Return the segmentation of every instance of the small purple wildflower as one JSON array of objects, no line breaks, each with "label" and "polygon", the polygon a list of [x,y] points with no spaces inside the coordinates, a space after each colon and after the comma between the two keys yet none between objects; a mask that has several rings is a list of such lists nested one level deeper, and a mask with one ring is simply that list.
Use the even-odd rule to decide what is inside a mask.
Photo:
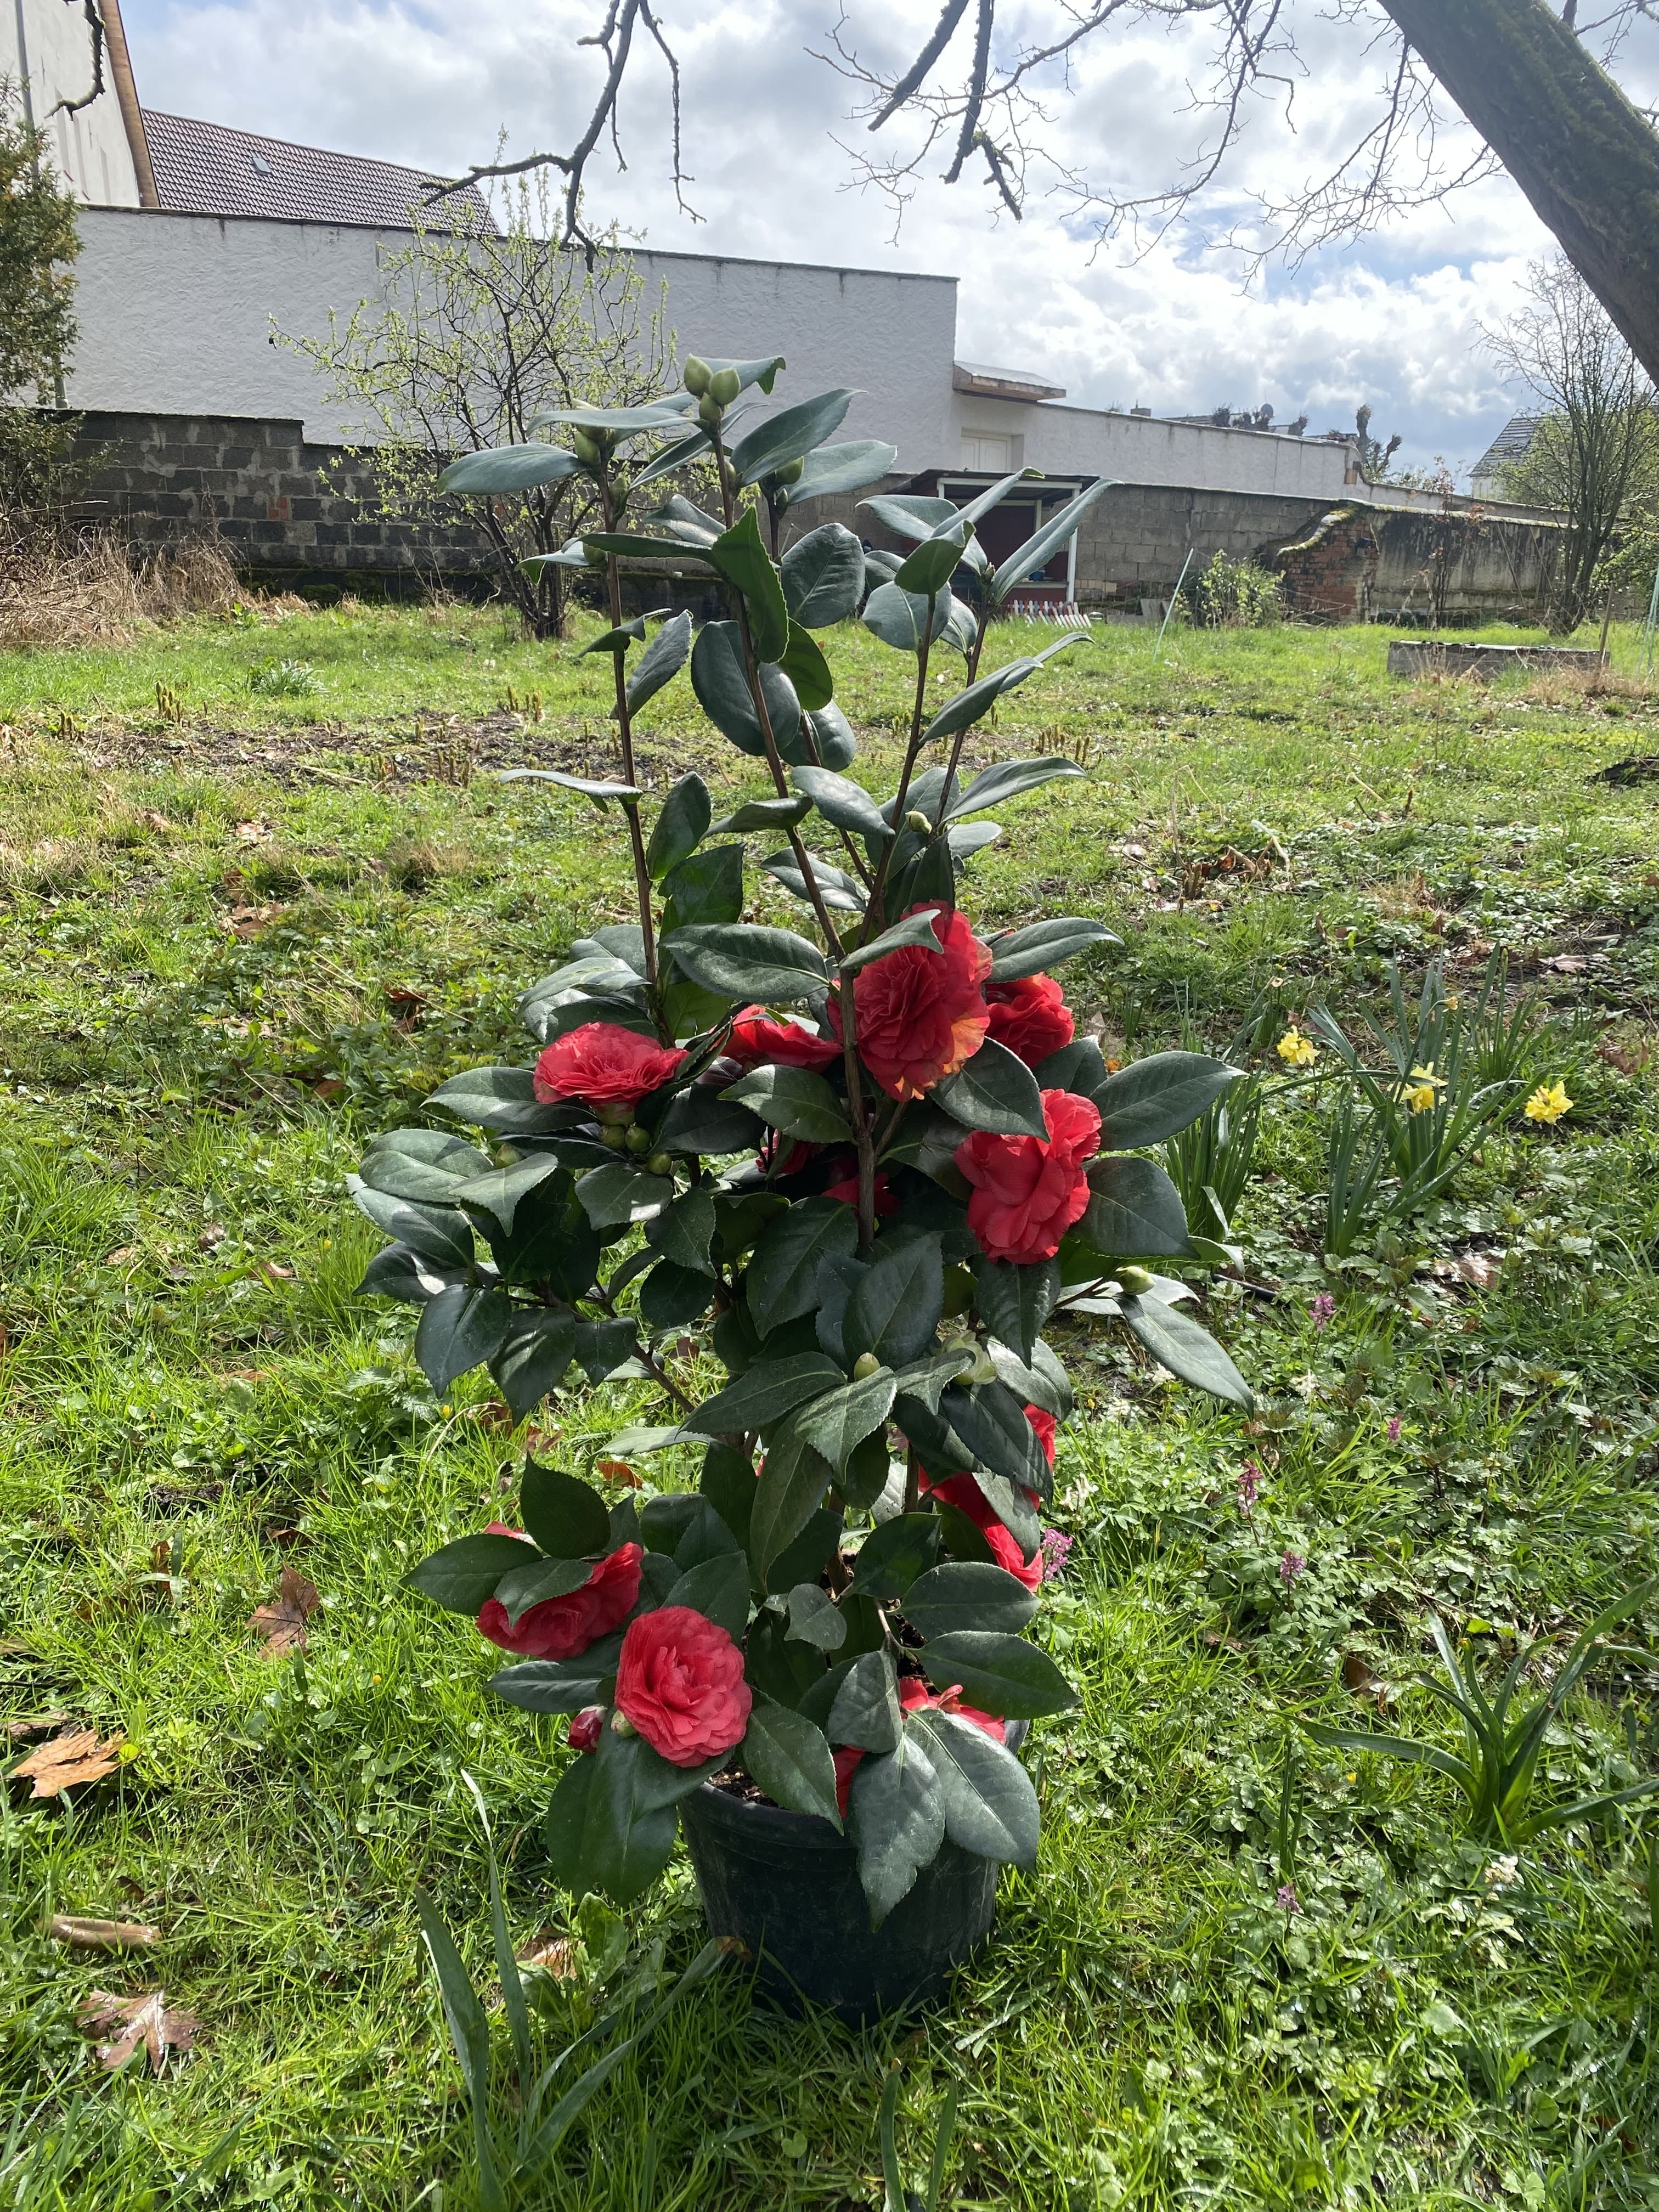
[{"label": "small purple wildflower", "polygon": [[1298,1914],[1303,1911],[1293,1884],[1286,1883],[1280,1886],[1277,1893],[1276,1901],[1279,1906],[1288,1914]]},{"label": "small purple wildflower", "polygon": [[1287,1589],[1292,1587],[1305,1571],[1308,1565],[1306,1557],[1287,1548],[1280,1558],[1279,1571],[1281,1580]]},{"label": "small purple wildflower", "polygon": [[1388,1423],[1386,1431],[1388,1441],[1392,1444],[1399,1443],[1401,1432],[1402,1424],[1401,1417],[1396,1416],[1390,1419]]},{"label": "small purple wildflower", "polygon": [[1041,1547],[1042,1577],[1045,1582],[1056,1578],[1063,1572],[1073,1540],[1072,1536],[1055,1528],[1051,1527],[1043,1529]]},{"label": "small purple wildflower", "polygon": [[1316,1330],[1322,1333],[1334,1313],[1334,1297],[1330,1292],[1320,1292],[1311,1302],[1310,1315]]},{"label": "small purple wildflower", "polygon": [[1251,1458],[1243,1462],[1237,1478],[1238,1498],[1241,1509],[1248,1514],[1256,1502],[1263,1480],[1262,1472],[1258,1463]]}]

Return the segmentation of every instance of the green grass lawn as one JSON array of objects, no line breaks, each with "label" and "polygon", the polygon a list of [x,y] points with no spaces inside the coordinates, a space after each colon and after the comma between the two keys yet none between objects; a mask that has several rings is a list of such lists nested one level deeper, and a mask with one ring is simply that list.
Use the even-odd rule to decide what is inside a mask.
[{"label": "green grass lawn", "polygon": [[[690,1998],[610,2081],[525,2203],[574,2212],[861,2207],[881,2201],[876,2111],[887,2069],[902,2068],[900,2144],[922,2172],[946,2091],[962,2100],[944,2202],[966,2207],[1659,2206],[1658,1886],[1639,1805],[1507,1852],[1465,1839],[1444,1778],[1312,1746],[1302,1719],[1456,1737],[1419,1689],[1431,1610],[1497,1665],[1533,1636],[1545,1676],[1596,1610],[1658,1567],[1659,782],[1598,781],[1613,762],[1659,754],[1659,696],[1640,688],[1637,635],[1616,633],[1613,684],[1390,684],[1382,629],[1225,634],[1098,632],[1010,699],[969,759],[1068,750],[1090,773],[1020,802],[969,879],[985,924],[1097,914],[1125,942],[1066,971],[1071,1000],[1117,1058],[1297,1018],[1381,1006],[1389,959],[1474,990],[1494,946],[1554,1011],[1541,1066],[1575,1101],[1559,1126],[1498,1121],[1443,1200],[1337,1266],[1322,1256],[1324,1094],[1275,1075],[1240,1230],[1244,1279],[1207,1279],[1201,1310],[1260,1396],[1252,1421],[1172,1383],[1121,1335],[1069,1332],[1079,1411],[1062,1433],[1056,1498],[1075,1546],[1044,1617],[1083,1704],[1033,1734],[1046,1829],[1040,1875],[1004,1879],[998,1942],[937,2011],[862,2035],[754,2006],[738,1969]],[[411,1310],[351,1296],[375,1238],[343,1190],[365,1138],[459,1068],[526,1053],[514,1000],[594,921],[630,911],[621,841],[574,795],[494,779],[513,760],[608,769],[605,667],[514,640],[489,611],[342,609],[162,630],[133,648],[0,659],[0,1716],[68,1715],[121,1745],[118,1771],[66,1803],[9,1789],[0,1829],[0,2209],[474,2204],[467,2113],[417,1934],[414,1889],[431,1890],[481,1978],[489,1950],[485,1854],[468,1775],[491,1809],[519,1947],[571,1929],[538,1860],[555,1730],[485,1698],[489,1647],[398,1585],[410,1560],[492,1516],[516,1446],[474,1377],[434,1403],[410,1358]],[[1624,1626],[1547,1745],[1544,1797],[1620,1789],[1659,1769],[1659,1605]],[[203,2028],[161,2078],[100,2074],[75,2014],[88,1990],[165,1993]],[[845,629],[824,641],[881,789],[908,665]],[[655,787],[692,764],[734,797],[762,780],[713,742],[682,679],[652,709],[642,768]],[[583,1473],[651,1400],[627,1382],[555,1396],[540,1449]],[[628,1919],[630,1956],[689,1961],[702,1924],[685,1863]],[[598,1958],[541,1980],[537,2034],[549,2058],[604,2008]],[[321,1594],[303,1659],[269,1661],[249,1623],[292,1566]],[[152,1923],[153,1949],[89,1954],[43,1932],[58,1913]],[[717,1366],[689,1340],[675,1357],[699,1395]]]}]

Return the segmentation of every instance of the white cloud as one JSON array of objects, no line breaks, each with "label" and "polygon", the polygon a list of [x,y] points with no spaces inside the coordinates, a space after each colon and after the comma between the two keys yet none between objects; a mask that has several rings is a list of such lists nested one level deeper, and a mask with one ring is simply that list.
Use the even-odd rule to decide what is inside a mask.
[{"label": "white cloud", "polygon": [[[666,82],[654,53],[641,48],[623,111],[624,174],[608,160],[592,172],[592,203],[665,248],[948,271],[961,277],[958,343],[965,356],[1045,370],[1085,404],[1144,404],[1161,413],[1272,402],[1281,421],[1308,409],[1315,430],[1349,422],[1362,399],[1374,406],[1376,430],[1403,432],[1407,460],[1473,460],[1515,404],[1479,350],[1477,325],[1503,312],[1527,258],[1552,246],[1518,192],[1502,178],[1242,291],[1237,264],[1185,233],[1137,262],[1117,245],[1092,251],[1087,229],[1053,199],[1035,199],[1023,223],[992,222],[979,185],[923,189],[893,246],[891,211],[878,196],[848,190],[847,87],[805,51],[824,43],[835,0],[689,0],[672,33],[684,70],[689,196],[706,221],[696,226],[677,210],[665,173]],[[489,156],[502,128],[514,153],[567,143],[589,108],[599,62],[574,45],[599,13],[589,0],[124,0],[136,71],[147,105],[445,171]],[[1184,88],[1199,58],[1191,45],[1144,33],[1132,45],[1085,49],[1073,92],[1049,100],[1051,143],[1060,161],[1117,178],[1161,175],[1196,142]],[[1239,184],[1283,191],[1320,169],[1352,137],[1381,69],[1355,28],[1332,24],[1307,0],[1310,76],[1296,90],[1294,136],[1266,111],[1254,118]],[[937,0],[848,0],[862,40],[886,55],[912,49],[936,18]]]}]

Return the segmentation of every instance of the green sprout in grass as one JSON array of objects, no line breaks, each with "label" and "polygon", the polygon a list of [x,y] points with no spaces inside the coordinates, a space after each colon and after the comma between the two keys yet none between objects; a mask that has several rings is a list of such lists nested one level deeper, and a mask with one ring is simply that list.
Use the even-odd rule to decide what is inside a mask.
[{"label": "green sprout in grass", "polygon": [[1580,1636],[1546,1695],[1510,1719],[1513,1701],[1534,1646],[1522,1645],[1490,1698],[1473,1656],[1460,1660],[1440,1617],[1431,1616],[1431,1630],[1448,1680],[1419,1676],[1422,1687],[1462,1717],[1465,1742],[1463,1755],[1409,1737],[1305,1723],[1309,1736],[1326,1747],[1369,1753],[1433,1769],[1453,1780],[1467,1801],[1467,1832],[1477,1841],[1516,1848],[1551,1828],[1570,1826],[1659,1790],[1659,1775],[1623,1790],[1529,1810],[1537,1764],[1549,1728],[1595,1656],[1597,1646],[1613,1627],[1638,1611],[1659,1587],[1656,1576],[1603,1610]]}]

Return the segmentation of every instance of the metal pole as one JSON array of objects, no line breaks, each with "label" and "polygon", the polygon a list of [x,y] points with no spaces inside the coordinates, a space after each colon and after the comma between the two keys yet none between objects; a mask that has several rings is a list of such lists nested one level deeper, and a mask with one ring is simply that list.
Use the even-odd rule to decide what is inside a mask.
[{"label": "metal pole", "polygon": [[[1195,547],[1190,547],[1173,593],[1166,607],[1166,613],[1160,629],[1153,656],[1154,663],[1158,660],[1166,631],[1187,574],[1195,553]],[[1656,590],[1659,592],[1659,579],[1656,579]]]},{"label": "metal pole", "polygon": [[1659,619],[1659,568],[1656,568],[1648,614],[1644,629],[1644,675],[1650,674],[1651,668],[1656,619]]}]

